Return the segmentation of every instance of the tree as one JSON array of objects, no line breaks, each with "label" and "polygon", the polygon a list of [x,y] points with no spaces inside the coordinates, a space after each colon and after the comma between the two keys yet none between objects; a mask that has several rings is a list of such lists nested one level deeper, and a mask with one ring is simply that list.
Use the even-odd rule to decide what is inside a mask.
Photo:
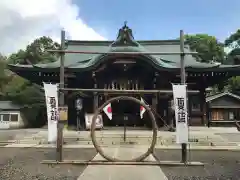
[{"label": "tree", "polygon": [[237,77],[233,77],[228,80],[228,85],[227,85],[229,90],[232,91],[239,91],[240,87],[240,76],[235,76]]},{"label": "tree", "polygon": [[20,105],[23,106],[23,112],[30,124],[28,125],[31,127],[38,127],[44,125],[46,117],[42,117],[41,119],[37,119],[38,115],[44,110],[45,110],[45,101],[43,92],[40,87],[16,75],[6,86],[5,90],[5,94],[8,100],[10,100],[15,103]]},{"label": "tree", "polygon": [[225,41],[224,43],[227,50],[228,50],[227,54],[228,64],[240,64],[240,29],[238,29],[235,33],[231,34]]},{"label": "tree", "polygon": [[[235,47],[232,47],[232,48],[236,47],[240,47],[236,45],[239,44],[237,45],[240,45],[240,29],[239,29],[234,33],[232,34],[225,40],[224,45],[227,46],[231,45],[231,44]],[[234,42],[238,43],[234,45],[236,46],[234,46],[233,42]]]},{"label": "tree", "polygon": [[0,93],[1,99],[4,99],[4,93],[6,86],[6,85],[12,78],[12,74],[7,68],[6,70],[7,64],[7,57],[4,56],[0,54]]},{"label": "tree", "polygon": [[225,53],[224,52],[224,44],[218,41],[216,37],[205,34],[197,34],[193,35],[185,35],[186,42],[189,46],[192,51],[195,51],[199,53],[200,54],[194,55],[197,59],[198,61],[203,62],[212,62],[210,61],[224,62]]},{"label": "tree", "polygon": [[40,38],[33,41],[33,43],[32,43],[26,47],[26,50],[20,50],[16,53],[12,54],[9,58],[8,62],[12,64],[18,64],[16,63],[23,64],[27,64],[31,63],[32,64],[43,63],[54,62],[58,58],[58,54],[56,53],[51,53],[46,50],[52,49],[55,50],[60,48],[60,45],[56,42],[54,42],[51,38],[43,36],[43,37]]},{"label": "tree", "polygon": [[6,64],[5,57],[1,55],[0,56],[0,95],[2,98],[3,94],[3,90],[6,78],[5,67],[6,69]]},{"label": "tree", "polygon": [[[42,116],[46,110],[44,93],[38,85],[32,83],[27,80],[20,77],[14,74],[14,76],[3,86],[5,87],[3,93],[6,98],[20,105],[24,106],[24,113],[25,117],[29,120],[31,127],[37,127],[41,126],[45,122],[44,119],[46,120],[46,117],[42,117],[38,118],[40,113]],[[27,64],[32,63],[30,64],[45,63],[52,62],[56,61],[58,57],[56,53],[54,54],[47,52],[48,49],[57,49],[61,46],[48,37],[42,37],[37,39],[32,43],[26,47],[26,50],[20,50],[16,53],[12,54],[7,60],[8,63],[13,64],[19,63],[20,64]]]},{"label": "tree", "polygon": [[[238,29],[235,33],[231,34],[225,41],[224,43],[225,47],[229,49],[229,51],[227,55],[227,60],[228,64],[240,64],[240,29]],[[239,91],[240,89],[240,76],[235,76],[237,77],[233,77],[228,80],[228,87],[230,91]]]}]

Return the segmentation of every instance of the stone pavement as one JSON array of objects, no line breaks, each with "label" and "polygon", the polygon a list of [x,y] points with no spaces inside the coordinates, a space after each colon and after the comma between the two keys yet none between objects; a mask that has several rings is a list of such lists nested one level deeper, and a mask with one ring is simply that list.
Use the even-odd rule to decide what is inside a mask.
[{"label": "stone pavement", "polygon": [[[78,180],[92,180],[101,179],[112,180],[110,179],[119,180],[147,180],[145,179],[152,180],[166,180],[168,179],[163,172],[159,166],[135,165],[89,165],[79,177]],[[125,148],[120,147],[116,148],[108,148],[104,149],[105,153],[116,158],[123,159],[131,159],[142,154],[146,152],[146,149],[138,148],[139,149],[133,148]],[[104,159],[100,156],[102,155],[97,154],[94,159],[95,160],[102,160]],[[155,160],[153,156],[149,156],[146,160],[151,161],[155,161]]]},{"label": "stone pavement", "polygon": [[25,144],[23,143],[24,141],[28,142],[32,142],[36,143],[36,141],[34,141],[34,137],[44,129],[9,129],[7,130],[0,130],[0,147],[7,146],[5,145],[11,144],[15,144],[20,143]]},{"label": "stone pavement", "polygon": [[[240,149],[240,134],[235,127],[231,128],[226,127],[222,128],[214,127],[209,128],[205,127],[190,127],[189,136],[190,141],[189,145],[191,149]],[[7,143],[3,141],[3,145],[7,147],[56,147],[53,145],[47,144],[47,129],[40,129],[37,133],[33,131],[24,137],[12,140]],[[64,147],[69,148],[85,148],[93,147],[89,131],[83,131],[79,132],[66,130],[64,133],[64,139],[65,143]],[[96,131],[97,140],[100,145],[104,147],[112,147],[116,146],[123,145],[123,134],[123,130],[104,130],[100,131]],[[152,139],[152,132],[145,130],[127,130],[127,138],[126,143],[124,143],[125,146],[129,145],[141,147],[142,146],[149,146]],[[156,148],[179,149],[180,147],[175,141],[175,132],[160,131],[158,132],[157,143]]]}]

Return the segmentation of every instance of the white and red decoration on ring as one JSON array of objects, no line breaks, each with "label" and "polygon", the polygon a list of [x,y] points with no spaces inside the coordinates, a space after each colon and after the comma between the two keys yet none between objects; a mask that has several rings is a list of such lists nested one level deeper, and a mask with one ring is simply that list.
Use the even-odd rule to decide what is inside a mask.
[{"label": "white and red decoration on ring", "polygon": [[[142,120],[143,116],[143,115],[146,111],[146,109],[142,106],[140,106],[140,116]],[[141,102],[145,103],[146,102],[142,99],[144,98],[141,98]]]},{"label": "white and red decoration on ring", "polygon": [[104,107],[103,110],[106,115],[107,115],[110,120],[112,120],[112,110],[111,103],[110,103]]}]

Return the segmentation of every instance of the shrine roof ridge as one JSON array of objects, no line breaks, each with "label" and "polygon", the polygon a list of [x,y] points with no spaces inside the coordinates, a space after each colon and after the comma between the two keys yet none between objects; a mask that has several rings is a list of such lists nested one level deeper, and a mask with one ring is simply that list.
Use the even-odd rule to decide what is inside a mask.
[{"label": "shrine roof ridge", "polygon": [[[66,48],[67,51],[78,52],[76,51],[87,52],[118,52],[118,54],[125,52],[140,52],[135,58],[140,59],[150,64],[157,69],[163,71],[177,71],[180,67],[180,54],[171,54],[170,52],[180,52],[180,39],[158,40],[135,40],[132,30],[124,23],[123,27],[119,29],[118,34],[116,40],[112,41],[105,41],[69,40],[65,40]],[[66,53],[65,56],[64,66],[66,70],[78,72],[81,71],[88,71],[92,70],[98,66],[99,64],[104,63],[113,58],[111,55],[101,54],[92,54],[84,53],[80,54],[74,53]],[[223,71],[230,70],[234,71],[238,70],[240,66],[230,66],[207,63],[197,61],[196,57],[189,54],[185,54],[185,66],[187,71],[194,71],[199,72],[203,70],[206,71]],[[23,71],[27,70],[36,69],[36,71],[59,71],[60,64],[60,58],[57,61],[44,64],[34,64],[30,69],[29,66],[13,65],[8,65],[9,69],[16,71],[18,70]],[[145,52],[165,52],[170,54],[154,55],[149,55],[143,53]],[[185,53],[191,53],[192,51],[188,45],[186,44],[184,49]],[[125,58],[126,56],[122,56]]]},{"label": "shrine roof ridge", "polygon": [[[112,44],[115,40],[84,40],[71,40],[67,39],[66,41],[66,45],[85,45],[90,46],[88,45],[99,46],[108,46]],[[142,45],[180,45],[180,40],[176,39],[171,39],[167,40],[136,40],[136,42],[140,43]]]}]

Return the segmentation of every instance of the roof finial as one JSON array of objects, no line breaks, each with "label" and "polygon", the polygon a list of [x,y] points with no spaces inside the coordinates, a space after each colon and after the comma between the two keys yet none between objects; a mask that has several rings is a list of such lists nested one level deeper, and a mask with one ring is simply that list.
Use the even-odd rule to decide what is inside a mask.
[{"label": "roof finial", "polygon": [[127,21],[124,21],[124,27],[128,26],[127,25]]}]

